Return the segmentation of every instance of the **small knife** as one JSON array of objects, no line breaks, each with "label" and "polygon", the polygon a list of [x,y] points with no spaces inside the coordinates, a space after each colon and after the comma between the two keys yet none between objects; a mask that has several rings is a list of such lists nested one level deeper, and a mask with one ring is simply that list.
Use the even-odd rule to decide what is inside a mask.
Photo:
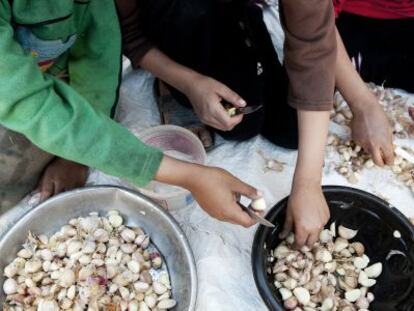
[{"label": "small knife", "polygon": [[226,108],[228,113],[231,117],[236,116],[242,114],[246,115],[249,114],[253,113],[257,111],[263,107],[263,105],[252,105],[254,106],[238,107],[224,107]]},{"label": "small knife", "polygon": [[239,204],[243,210],[244,211],[252,218],[262,225],[272,228],[275,228],[276,226],[267,220],[265,218],[258,215],[251,206],[247,207],[242,204],[239,201],[238,205]]}]

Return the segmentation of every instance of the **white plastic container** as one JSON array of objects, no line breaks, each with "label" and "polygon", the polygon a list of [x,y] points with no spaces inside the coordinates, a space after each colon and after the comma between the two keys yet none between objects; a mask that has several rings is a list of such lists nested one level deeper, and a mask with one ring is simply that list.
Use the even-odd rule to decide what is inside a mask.
[{"label": "white plastic container", "polygon": [[[206,160],[206,152],[201,142],[197,136],[188,130],[179,126],[169,125],[161,125],[149,129],[139,134],[139,138],[145,143],[160,149],[167,155],[177,159],[200,164],[205,164]],[[175,210],[194,204],[194,199],[190,192],[185,189],[168,185],[154,181],[144,188],[138,188],[138,191],[152,199],[168,210]]]}]

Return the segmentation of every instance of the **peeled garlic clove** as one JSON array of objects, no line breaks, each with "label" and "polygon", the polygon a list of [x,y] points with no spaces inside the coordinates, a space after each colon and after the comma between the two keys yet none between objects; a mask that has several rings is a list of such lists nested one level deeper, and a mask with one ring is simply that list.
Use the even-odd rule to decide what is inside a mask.
[{"label": "peeled garlic clove", "polygon": [[368,309],[370,304],[367,298],[361,296],[356,302],[355,304],[358,308],[359,310],[364,309]]},{"label": "peeled garlic clove", "polygon": [[160,301],[157,306],[158,309],[165,310],[170,309],[176,306],[176,301],[172,299],[165,299]]},{"label": "peeled garlic clove", "polygon": [[295,236],[293,232],[290,232],[286,239],[286,242],[291,245],[294,244],[295,240]]},{"label": "peeled garlic clove", "polygon": [[266,203],[263,197],[258,199],[254,200],[251,202],[251,206],[254,210],[259,211],[265,211],[266,209]]},{"label": "peeled garlic clove", "polygon": [[11,295],[16,293],[17,291],[18,286],[17,282],[13,279],[8,278],[3,284],[3,290],[6,295]]},{"label": "peeled garlic clove", "polygon": [[293,293],[296,298],[297,298],[299,303],[305,306],[309,304],[310,300],[310,295],[309,291],[305,288],[301,287],[298,287],[293,290]]},{"label": "peeled garlic clove", "polygon": [[154,291],[157,295],[161,295],[165,293],[167,291],[167,287],[160,283],[156,281],[154,281],[152,285],[152,287]]},{"label": "peeled garlic clove", "polygon": [[332,310],[334,306],[334,302],[332,298],[328,297],[329,298],[326,298],[323,302],[320,310],[323,311],[330,311]]},{"label": "peeled garlic clove", "polygon": [[157,257],[153,259],[152,262],[152,267],[155,269],[159,269],[162,265],[162,261],[161,257]]},{"label": "peeled garlic clove", "polygon": [[330,226],[330,232],[332,236],[332,237],[336,237],[336,224],[334,221]]},{"label": "peeled garlic clove", "polygon": [[122,225],[123,221],[122,217],[117,214],[113,213],[113,214],[108,215],[108,219],[111,225],[116,228],[120,227]]},{"label": "peeled garlic clove", "polygon": [[348,240],[352,239],[357,235],[358,231],[359,230],[353,230],[345,227],[341,225],[340,227],[339,225],[338,232],[339,236],[343,238],[344,239]]},{"label": "peeled garlic clove", "polygon": [[286,281],[282,283],[284,287],[289,289],[292,290],[296,287],[298,283],[296,279],[291,278]]},{"label": "peeled garlic clove", "polygon": [[338,253],[347,248],[349,244],[348,240],[341,237],[340,237],[336,239],[334,245],[334,251]]},{"label": "peeled garlic clove", "polygon": [[366,274],[368,278],[376,278],[380,276],[382,272],[382,263],[376,263],[366,268],[364,271]]},{"label": "peeled garlic clove", "polygon": [[345,294],[345,298],[350,302],[355,302],[360,298],[361,294],[361,293],[360,289],[353,289],[355,290],[347,291]]},{"label": "peeled garlic clove", "polygon": [[375,297],[373,293],[369,292],[367,294],[367,298],[370,303],[374,301],[375,299]]},{"label": "peeled garlic clove", "polygon": [[333,238],[330,230],[326,229],[325,229],[320,232],[319,239],[321,243],[326,243],[330,241],[332,241]]},{"label": "peeled garlic clove", "polygon": [[369,258],[366,256],[364,255],[360,257],[355,257],[353,261],[353,263],[356,268],[361,270],[366,268],[368,266],[369,262]]},{"label": "peeled garlic clove", "polygon": [[279,292],[282,298],[282,300],[286,300],[291,297],[292,297],[292,293],[291,290],[282,287],[282,288],[279,289]]},{"label": "peeled garlic clove", "polygon": [[369,287],[367,288],[374,286],[376,283],[376,281],[377,280],[368,278],[367,274],[363,271],[361,271],[359,275],[358,280],[359,284],[360,284],[365,287]]}]

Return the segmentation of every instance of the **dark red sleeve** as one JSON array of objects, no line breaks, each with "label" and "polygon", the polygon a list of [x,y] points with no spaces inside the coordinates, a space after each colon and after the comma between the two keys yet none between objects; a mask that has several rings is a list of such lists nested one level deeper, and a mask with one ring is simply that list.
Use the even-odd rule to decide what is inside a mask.
[{"label": "dark red sleeve", "polygon": [[142,57],[154,46],[146,37],[142,28],[142,24],[140,20],[140,9],[137,0],[116,0],[122,35],[123,54],[131,60],[133,68],[138,68]]},{"label": "dark red sleeve", "polygon": [[342,10],[343,7],[345,2],[347,1],[345,0],[333,0],[334,8],[335,12],[335,16],[338,17],[338,16]]}]

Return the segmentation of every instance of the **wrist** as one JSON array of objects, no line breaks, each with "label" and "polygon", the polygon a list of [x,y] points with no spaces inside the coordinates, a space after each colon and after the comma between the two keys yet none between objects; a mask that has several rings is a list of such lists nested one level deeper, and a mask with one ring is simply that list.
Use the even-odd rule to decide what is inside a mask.
[{"label": "wrist", "polygon": [[369,112],[372,108],[377,106],[379,105],[378,101],[375,96],[371,93],[369,91],[369,94],[365,94],[364,96],[359,96],[359,97],[349,101],[348,103],[351,110],[353,114],[361,114]]},{"label": "wrist", "polygon": [[199,165],[178,160],[172,158],[167,156],[164,156],[161,162],[160,166],[154,179],[157,181],[189,189],[191,185],[195,182],[194,176],[201,176],[203,167]]}]

